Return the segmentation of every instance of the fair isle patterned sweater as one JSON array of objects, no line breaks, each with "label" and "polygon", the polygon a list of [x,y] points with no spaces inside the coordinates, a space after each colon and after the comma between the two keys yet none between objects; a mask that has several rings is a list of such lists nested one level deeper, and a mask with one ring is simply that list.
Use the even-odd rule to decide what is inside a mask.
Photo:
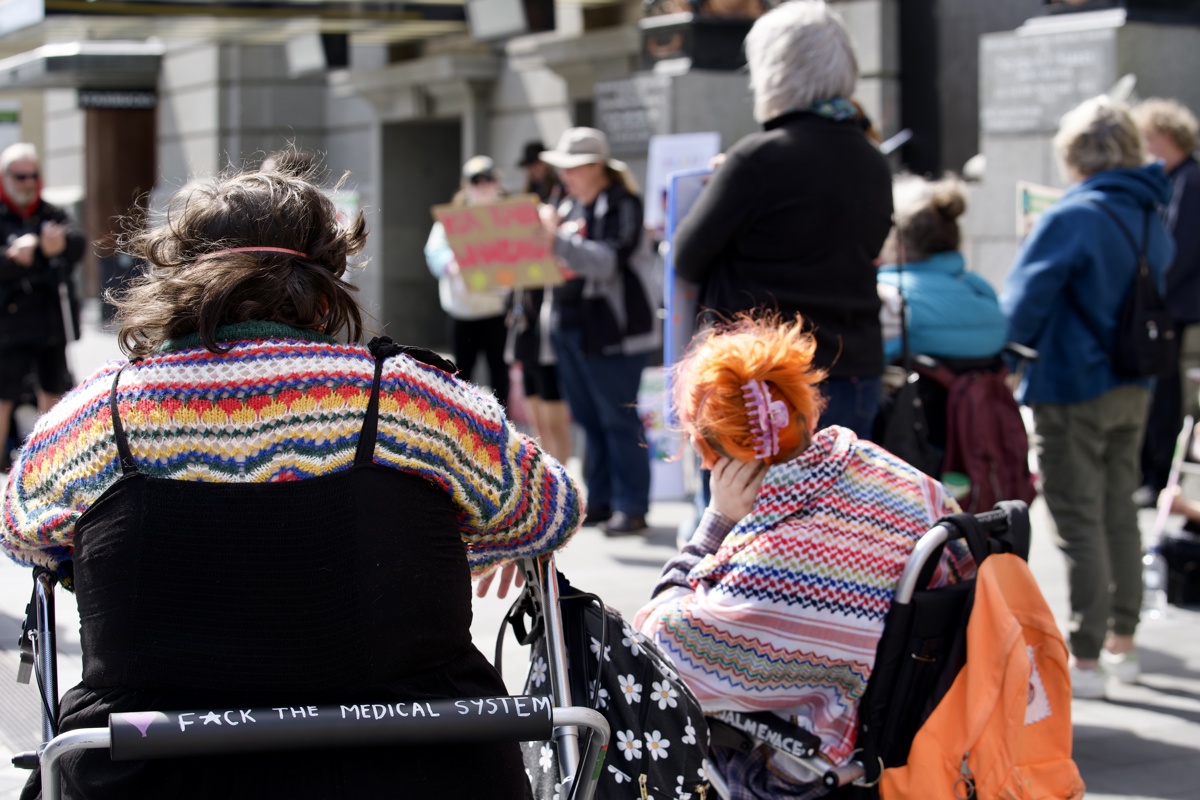
[{"label": "fair isle patterned sweater", "polygon": [[[872,670],[877,645],[898,579],[917,540],[939,517],[960,511],[939,483],[848,430],[832,426],[817,433],[810,447],[790,462],[769,468],[752,513],[737,524],[718,546],[690,547],[665,569],[663,590],[637,614],[636,623],[665,650],[706,710],[772,711],[819,736],[822,755],[836,765],[845,764],[854,750],[859,705]],[[973,571],[969,556],[961,548],[941,563],[934,583],[957,582],[960,572]],[[687,565],[690,551],[691,570],[675,582],[681,563]],[[807,781],[811,776],[789,775]]]},{"label": "fair isle patterned sweater", "polygon": [[[232,350],[222,356],[206,350],[195,337],[166,345],[161,352],[128,365],[121,376],[117,401],[137,467],[152,476],[179,480],[246,483],[300,480],[350,469],[373,382],[375,360],[364,347],[337,343],[331,337],[269,323],[247,323],[217,330],[218,339]],[[405,355],[389,357],[382,373],[375,463],[424,477],[448,493],[457,507],[459,524],[473,576],[510,559],[545,553],[562,545],[582,521],[581,495],[564,468],[511,426],[492,394]],[[72,557],[74,524],[121,475],[109,406],[109,391],[121,362],[112,362],[88,378],[40,420],[12,470],[4,498],[2,546],[19,563],[57,568]]]}]

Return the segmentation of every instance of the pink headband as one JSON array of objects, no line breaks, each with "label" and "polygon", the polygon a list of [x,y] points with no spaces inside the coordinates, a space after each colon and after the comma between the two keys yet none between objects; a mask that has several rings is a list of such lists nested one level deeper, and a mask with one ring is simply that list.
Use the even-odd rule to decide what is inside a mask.
[{"label": "pink headband", "polygon": [[780,447],[780,431],[788,425],[790,417],[787,407],[783,400],[770,401],[770,390],[765,381],[752,380],[742,386],[747,418],[752,429],[756,459],[762,460],[778,454]]},{"label": "pink headband", "polygon": [[292,249],[276,247],[263,246],[261,247],[240,247],[223,249],[204,254],[195,260],[197,263],[216,256],[230,253],[249,252],[269,252],[286,254],[304,258],[308,257],[306,253]]}]

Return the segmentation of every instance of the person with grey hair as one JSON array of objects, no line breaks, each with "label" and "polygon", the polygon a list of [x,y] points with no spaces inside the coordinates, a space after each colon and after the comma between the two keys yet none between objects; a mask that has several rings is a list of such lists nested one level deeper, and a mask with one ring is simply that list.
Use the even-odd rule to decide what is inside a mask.
[{"label": "person with grey hair", "polygon": [[846,427],[865,437],[870,436],[879,403],[884,362],[874,261],[891,226],[892,198],[890,169],[885,159],[866,137],[857,107],[849,100],[859,75],[856,57],[843,21],[820,0],[793,0],[757,19],[745,42],[756,118],[764,128],[737,142],[675,234],[673,254],[678,276],[701,285],[701,304],[710,320],[761,307],[776,309],[785,319],[800,313],[811,325],[818,345],[814,365],[829,372],[822,388],[829,402],[821,422]]},{"label": "person with grey hair", "polygon": [[78,314],[71,274],[84,251],[85,239],[62,209],[41,199],[40,163],[34,145],[18,142],[0,151],[0,236],[5,248],[0,257],[0,469],[7,470],[10,459],[9,441],[13,408],[25,392],[28,378],[35,375],[38,410],[44,414],[73,384],[66,357],[67,340],[78,336]]},{"label": "person with grey hair", "polygon": [[1119,320],[1143,254],[1161,290],[1175,248],[1156,208],[1167,200],[1167,180],[1161,164],[1143,165],[1143,152],[1136,127],[1125,105],[1103,96],[1088,100],[1063,116],[1054,144],[1064,176],[1073,183],[1062,199],[1039,219],[1020,249],[1000,301],[1008,320],[1007,339],[1037,349],[1040,358],[1028,365],[1018,390],[1018,401],[1032,407],[1037,433],[1043,493],[1056,525],[1058,543],[1068,562],[1071,613],[1069,635],[1072,688],[1075,697],[1102,698],[1110,675],[1124,682],[1136,682],[1140,670],[1133,642],[1142,598],[1141,538],[1132,494],[1137,487],[1139,446],[1145,424],[1151,380],[1124,374],[1113,365],[1117,338],[1123,334]]},{"label": "person with grey hair", "polygon": [[[1200,166],[1192,154],[1200,137],[1200,125],[1192,112],[1176,100],[1150,98],[1140,103],[1132,112],[1148,155],[1161,162],[1170,182],[1169,201],[1162,213],[1176,247],[1175,257],[1167,271],[1164,300],[1175,324],[1176,339],[1184,344],[1183,351],[1188,352],[1187,340],[1200,334]],[[1184,391],[1182,377],[1185,368],[1180,364],[1178,369],[1157,377],[1141,453],[1142,485],[1137,494],[1138,504],[1151,505],[1167,484],[1175,441],[1183,421]]]}]

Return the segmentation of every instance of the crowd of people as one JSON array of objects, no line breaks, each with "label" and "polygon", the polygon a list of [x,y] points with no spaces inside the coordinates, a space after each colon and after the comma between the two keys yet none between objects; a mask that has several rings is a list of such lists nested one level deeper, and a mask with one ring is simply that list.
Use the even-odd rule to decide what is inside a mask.
[{"label": "crowd of people", "polygon": [[[12,558],[53,572],[78,595],[84,631],[85,676],[63,699],[63,728],[101,725],[111,711],[200,706],[218,696],[265,696],[280,704],[359,695],[393,700],[504,694],[503,682],[469,640],[470,584],[519,558],[552,553],[586,523],[618,535],[646,530],[651,470],[636,399],[642,374],[660,343],[655,253],[635,181],[597,128],[571,127],[552,149],[531,141],[520,161],[563,282],[511,291],[470,289],[439,222],[424,250],[446,314],[454,362],[382,338],[362,347],[362,316],[345,273],[367,236],[362,216],[342,223],[303,159],[190,184],[124,245],[146,268],[116,299],[124,363],[106,365],[57,403],[72,383],[63,353],[76,323],[69,275],[85,244],[61,210],[40,200],[37,152],[18,144],[0,153],[0,225],[8,240],[0,269],[0,435],[32,375],[43,417],[21,450],[4,498],[2,544]],[[1033,412],[1042,491],[1069,567],[1073,693],[1101,698],[1109,677],[1135,681],[1142,564],[1136,490],[1162,491],[1186,396],[1179,366],[1154,379],[1121,371],[1112,353],[1135,274],[1145,264],[1167,301],[1179,342],[1200,322],[1197,120],[1177,102],[1151,99],[1133,109],[1101,96],[1065,114],[1054,144],[1069,188],[1024,240],[1000,296],[965,264],[959,226],[969,191],[958,178],[895,177],[852,95],[859,71],[846,26],[822,2],[789,2],[759,17],[745,42],[758,131],[733,144],[671,243],[678,274],[701,285],[699,331],[675,372],[673,406],[712,488],[705,512],[634,622],[669,655],[706,710],[770,710],[820,735],[828,762],[842,765],[853,755],[856,714],[897,578],[919,535],[959,506],[944,483],[874,444],[887,367],[919,354],[949,360],[997,358],[1008,341],[1037,350],[1015,393]],[[80,796],[211,796],[233,782],[250,796],[326,789],[329,797],[368,793],[390,784],[395,770],[440,796],[528,796],[516,746],[476,747],[469,772],[436,748],[412,748],[401,762],[361,750],[321,759],[285,755],[189,765],[117,764],[90,752],[65,759],[68,790]],[[820,796],[822,789],[764,751],[717,750],[713,759],[744,797]],[[482,206],[504,197],[496,162],[481,154],[464,163],[454,205]],[[506,414],[511,364],[519,362],[536,438],[521,435]],[[380,645],[352,669],[326,657],[330,642],[353,634]],[[932,580],[935,586],[971,578],[975,565],[965,551],[948,547]],[[834,610],[822,606],[819,580],[851,562],[850,588]],[[571,420],[584,431],[583,488],[567,474]],[[731,665],[753,662],[754,691]],[[482,358],[489,391],[470,382]],[[233,613],[253,617],[245,628],[226,624]],[[393,525],[396,506],[407,509],[403,532]],[[278,578],[259,581],[265,563]]]}]

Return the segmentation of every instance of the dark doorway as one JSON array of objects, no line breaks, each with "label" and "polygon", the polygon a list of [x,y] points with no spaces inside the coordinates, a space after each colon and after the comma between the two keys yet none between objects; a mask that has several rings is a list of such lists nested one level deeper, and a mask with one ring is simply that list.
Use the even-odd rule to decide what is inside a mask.
[{"label": "dark doorway", "polygon": [[460,120],[446,122],[393,123],[383,126],[382,161],[382,219],[383,321],[386,334],[401,343],[429,347],[444,347],[447,342],[445,317],[438,300],[437,284],[427,268],[423,250],[433,222],[430,207],[449,202],[458,188],[462,157],[462,133]]},{"label": "dark doorway", "polygon": [[86,297],[97,297],[104,289],[116,289],[128,276],[133,262],[116,254],[117,236],[125,229],[136,222],[144,210],[148,193],[153,187],[157,178],[156,112],[152,109],[110,109],[88,108],[86,112],[86,200],[84,228],[94,247],[87,248],[83,262],[83,286]]}]

